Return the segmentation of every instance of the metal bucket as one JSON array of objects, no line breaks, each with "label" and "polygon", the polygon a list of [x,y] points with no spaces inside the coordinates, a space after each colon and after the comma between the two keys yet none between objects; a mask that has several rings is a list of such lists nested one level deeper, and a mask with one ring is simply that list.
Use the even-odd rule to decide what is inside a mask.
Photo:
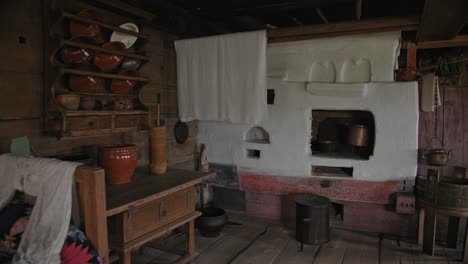
[{"label": "metal bucket", "polygon": [[296,240],[303,244],[316,245],[325,243],[329,241],[329,231],[330,227],[329,222],[329,217],[330,201],[328,198],[321,196],[309,194],[305,195],[299,195],[295,197],[296,205]]}]

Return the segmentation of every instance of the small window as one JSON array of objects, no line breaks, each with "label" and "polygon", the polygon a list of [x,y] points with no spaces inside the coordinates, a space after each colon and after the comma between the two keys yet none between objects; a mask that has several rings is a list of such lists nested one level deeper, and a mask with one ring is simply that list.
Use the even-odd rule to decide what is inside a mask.
[{"label": "small window", "polygon": [[267,104],[272,105],[274,104],[275,96],[275,90],[273,89],[267,89]]},{"label": "small window", "polygon": [[350,177],[350,179],[353,175],[353,167],[342,167],[322,166],[314,166],[313,164],[312,169],[312,175],[315,176],[337,177]]},{"label": "small window", "polygon": [[260,154],[261,154],[260,150],[252,149],[247,149],[247,152],[246,153],[248,158],[258,159],[260,158]]}]

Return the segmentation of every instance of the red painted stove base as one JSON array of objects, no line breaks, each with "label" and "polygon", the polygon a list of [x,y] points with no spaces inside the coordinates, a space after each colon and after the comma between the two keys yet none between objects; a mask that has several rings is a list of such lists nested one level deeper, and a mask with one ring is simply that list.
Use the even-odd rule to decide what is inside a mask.
[{"label": "red painted stove base", "polygon": [[281,176],[261,175],[244,172],[239,172],[240,189],[249,192],[279,194],[304,193],[313,193],[329,197],[331,199],[346,201],[352,201],[367,202],[381,204],[389,204],[392,193],[396,192],[401,181],[386,181],[382,182],[339,179],[327,179],[304,177],[291,177]]},{"label": "red painted stove base", "polygon": [[246,211],[248,215],[276,219],[282,219],[287,226],[294,227],[295,221],[295,208],[294,195],[298,193],[312,193],[325,196],[344,205],[344,219],[337,225],[357,230],[413,237],[416,233],[417,215],[398,215],[393,208],[388,208],[391,203],[391,196],[398,189],[399,181],[376,182],[338,179],[325,180],[318,178],[283,177],[265,175],[261,175],[239,172],[240,188],[246,192]]}]

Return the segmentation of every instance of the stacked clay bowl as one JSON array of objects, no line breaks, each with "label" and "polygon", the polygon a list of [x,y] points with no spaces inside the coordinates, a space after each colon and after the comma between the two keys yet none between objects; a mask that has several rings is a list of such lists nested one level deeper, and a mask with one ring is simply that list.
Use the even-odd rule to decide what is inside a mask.
[{"label": "stacked clay bowl", "polygon": [[[111,92],[115,94],[119,94],[124,95],[128,94],[131,89],[136,85],[137,81],[133,80],[117,79],[113,79],[111,83]],[[137,72],[134,70],[124,70],[120,72],[119,71],[119,75],[130,76],[137,76]]]},{"label": "stacked clay bowl", "polygon": [[[72,37],[79,36],[90,37],[94,37],[98,35],[101,31],[101,27],[99,25],[93,24],[89,24],[73,20],[71,21],[70,22],[70,28],[69,26],[70,33]],[[101,17],[95,12],[91,10],[82,10],[76,15],[78,16],[92,20],[97,21],[101,21]]]},{"label": "stacked clay bowl", "polygon": [[[94,63],[100,70],[105,71],[110,71],[114,69],[120,65],[124,59],[124,56],[102,52],[97,52],[94,58]],[[126,51],[126,47],[125,46],[122,42],[114,41],[112,42],[108,42],[101,47],[109,50]]]}]

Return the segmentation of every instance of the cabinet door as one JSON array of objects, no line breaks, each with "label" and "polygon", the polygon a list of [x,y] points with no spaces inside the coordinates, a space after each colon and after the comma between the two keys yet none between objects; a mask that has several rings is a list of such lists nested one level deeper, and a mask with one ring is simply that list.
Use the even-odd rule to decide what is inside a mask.
[{"label": "cabinet door", "polygon": [[111,129],[112,127],[112,117],[110,116],[80,116],[78,117],[68,117],[67,120],[66,126],[68,131],[79,131],[96,130]]},{"label": "cabinet door", "polygon": [[145,205],[132,209],[125,213],[127,215],[124,225],[125,233],[123,241],[128,242],[142,236],[158,228],[161,224],[161,219],[160,215],[161,207],[161,202],[156,202],[148,205]]},{"label": "cabinet door", "polygon": [[189,188],[184,190],[183,190],[173,194],[164,199],[161,205],[161,212],[160,216],[162,222],[166,223],[172,220],[174,220],[194,211],[194,188]]}]

